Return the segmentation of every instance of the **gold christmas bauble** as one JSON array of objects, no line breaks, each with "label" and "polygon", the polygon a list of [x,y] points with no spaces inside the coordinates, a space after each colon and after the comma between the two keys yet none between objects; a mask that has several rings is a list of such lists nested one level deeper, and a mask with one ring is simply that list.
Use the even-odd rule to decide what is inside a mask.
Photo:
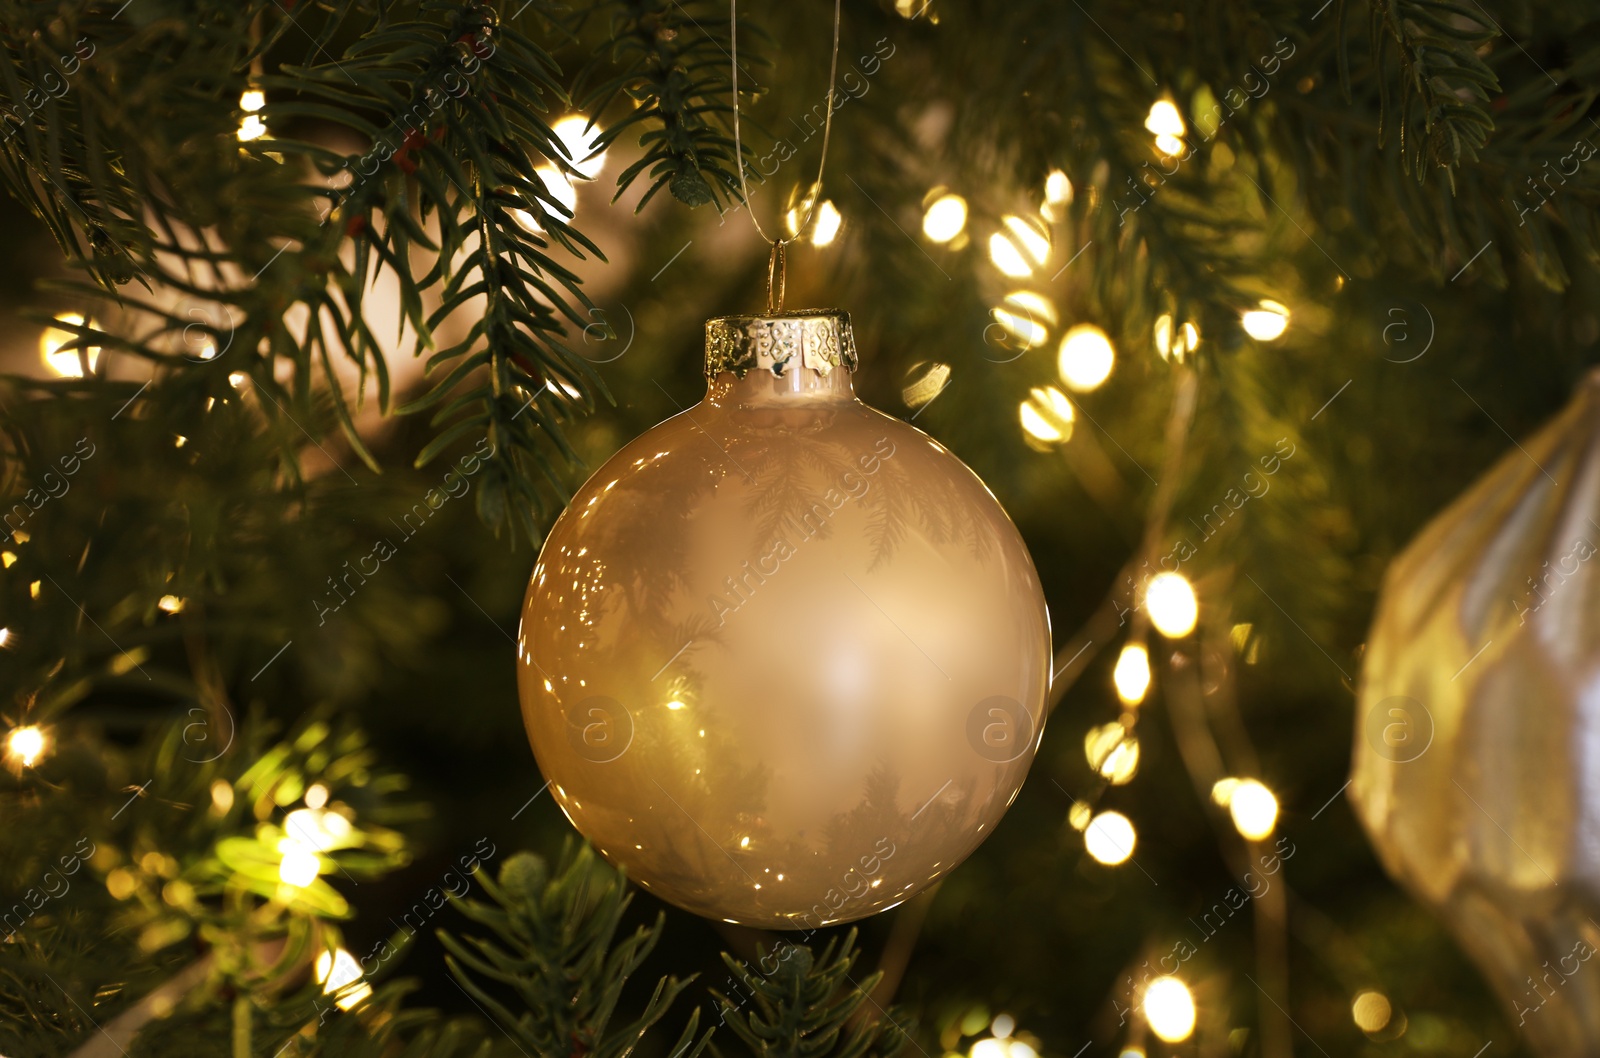
[{"label": "gold christmas bauble", "polygon": [[1505,457],[1421,532],[1387,572],[1364,658],[1351,790],[1357,810],[1387,870],[1440,915],[1496,988],[1521,1032],[1547,1058],[1589,1058],[1600,1053],[1600,963],[1588,964],[1600,946],[1600,653],[1600,375],[1595,375],[1556,419]]},{"label": "gold christmas bauble", "polygon": [[554,797],[579,831],[644,889],[699,915],[752,926],[805,929],[856,919],[897,905],[955,867],[992,831],[1023,782],[1041,732],[1051,654],[1046,607],[1035,570],[1017,530],[984,484],[950,452],[917,429],[861,404],[851,388],[856,351],[846,315],[827,311],[711,320],[707,325],[707,398],[624,446],[581,488],[546,538],[526,595],[518,644],[521,703],[533,750]]}]

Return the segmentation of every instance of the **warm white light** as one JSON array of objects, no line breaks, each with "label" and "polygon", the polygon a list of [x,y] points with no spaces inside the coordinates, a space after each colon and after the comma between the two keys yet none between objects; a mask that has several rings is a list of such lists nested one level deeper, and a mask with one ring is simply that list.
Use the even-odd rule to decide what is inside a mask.
[{"label": "warm white light", "polygon": [[1179,137],[1168,135],[1158,135],[1155,140],[1156,148],[1169,157],[1177,156],[1183,154],[1186,149],[1186,142]]},{"label": "warm white light", "polygon": [[1002,233],[995,233],[989,240],[989,250],[991,261],[999,271],[1008,276],[1016,278],[1023,278],[1032,274],[1032,267],[1014,243]]},{"label": "warm white light", "polygon": [[1019,417],[1024,431],[1031,437],[1041,442],[1054,443],[1066,441],[1072,434],[1075,412],[1067,396],[1054,387],[1035,387],[1030,392],[1030,398],[1019,405]]},{"label": "warm white light", "polygon": [[816,216],[812,224],[811,242],[820,247],[831,244],[839,232],[842,222],[841,214],[830,200],[824,200],[817,209]]},{"label": "warm white light", "polygon": [[1080,392],[1090,391],[1102,385],[1110,375],[1115,359],[1115,352],[1111,341],[1102,329],[1092,324],[1078,324],[1068,330],[1061,342],[1058,357],[1058,372],[1068,387]]},{"label": "warm white light", "polygon": [[1182,137],[1186,130],[1186,126],[1180,113],[1172,101],[1162,98],[1152,104],[1144,124],[1147,130],[1157,136],[1166,135]]},{"label": "warm white light", "polygon": [[1188,354],[1197,348],[1200,336],[1197,327],[1191,322],[1186,322],[1175,330],[1172,314],[1163,314],[1156,320],[1154,328],[1154,339],[1157,351],[1163,360],[1173,360],[1180,363],[1184,362]]},{"label": "warm white light", "polygon": [[[79,349],[75,348],[68,350],[60,348],[66,343],[79,337],[75,332],[58,328],[47,328],[40,337],[40,348],[42,361],[59,377],[82,378],[84,373]],[[79,313],[67,313],[56,316],[57,321],[79,326],[94,326],[93,322]],[[101,347],[89,346],[86,351],[90,370],[95,370]]]},{"label": "warm white light", "polygon": [[9,627],[0,627],[0,647],[5,647],[9,645],[12,637]]},{"label": "warm white light", "polygon": [[1120,699],[1127,705],[1137,705],[1144,699],[1151,681],[1148,651],[1142,643],[1128,643],[1123,647],[1113,671],[1113,681]]},{"label": "warm white light", "polygon": [[1003,1039],[1008,1038],[1015,1029],[1015,1019],[1009,1014],[1000,1013],[994,1018],[991,1024],[991,1031],[996,1038]]},{"label": "warm white light", "polygon": [[246,114],[241,122],[237,132],[238,141],[245,142],[252,141],[264,137],[267,133],[267,126],[261,117],[256,114]]},{"label": "warm white light", "polygon": [[1228,807],[1231,802],[1234,793],[1242,781],[1232,777],[1227,777],[1217,781],[1213,786],[1211,793],[1211,797],[1214,803],[1222,807]]},{"label": "warm white light", "polygon": [[1125,785],[1136,776],[1140,757],[1140,748],[1138,740],[1130,736],[1121,740],[1104,759],[1098,768],[1099,774],[1112,785]]},{"label": "warm white light", "polygon": [[261,110],[265,104],[264,92],[260,90],[246,90],[240,97],[240,108],[247,113],[251,113]]},{"label": "warm white light", "polygon": [[1007,1048],[1001,1040],[991,1037],[987,1037],[974,1043],[969,1053],[969,1058],[1007,1058]]},{"label": "warm white light", "polygon": [[[541,166],[534,171],[546,191],[566,212],[565,216],[546,198],[539,199],[542,209],[565,219],[575,213],[577,201],[577,191],[573,184],[561,171],[549,166]],[[540,233],[544,230],[529,210],[514,209],[509,212],[518,225],[530,232]]]},{"label": "warm white light", "polygon": [[1355,996],[1352,1005],[1352,1017],[1359,1028],[1368,1033],[1376,1033],[1382,1031],[1390,1022],[1392,1015],[1392,1005],[1386,996],[1374,990],[1364,990]]},{"label": "warm white light", "polygon": [[1196,1011],[1192,995],[1188,987],[1176,977],[1163,976],[1152,980],[1146,989],[1142,1005],[1145,1018],[1156,1036],[1169,1043],[1181,1042],[1192,1034],[1196,1019]]},{"label": "warm white light", "polygon": [[248,380],[247,374],[240,372],[233,372],[228,375],[228,380],[231,386],[236,389],[242,389]]},{"label": "warm white light", "polygon": [[285,832],[294,840],[317,852],[323,852],[345,844],[353,829],[349,821],[339,813],[321,808],[303,808],[289,813],[285,819]]},{"label": "warm white light", "polygon": [[1254,841],[1264,840],[1272,834],[1279,812],[1279,806],[1276,798],[1266,786],[1254,779],[1247,779],[1239,782],[1232,792],[1228,806],[1235,826],[1246,839]]},{"label": "warm white light", "polygon": [[282,882],[293,887],[302,888],[310,885],[316,881],[321,869],[321,861],[314,851],[305,844],[293,837],[287,837],[278,842],[278,850],[282,857],[279,867],[279,875]]},{"label": "warm white light", "polygon": [[1285,332],[1288,324],[1290,313],[1288,308],[1280,303],[1269,299],[1264,299],[1259,304],[1259,308],[1246,311],[1241,315],[1241,323],[1248,336],[1261,341],[1275,340]]},{"label": "warm white light", "polygon": [[949,193],[940,197],[928,206],[923,219],[923,232],[928,239],[937,243],[946,243],[956,238],[964,230],[968,214],[967,203],[961,195]]},{"label": "warm white light", "polygon": [[1048,329],[1035,317],[1025,312],[1021,313],[1002,307],[991,309],[992,316],[998,325],[1021,344],[1024,349],[1031,349],[1043,343],[1048,336]]},{"label": "warm white light", "polygon": [[1136,833],[1132,824],[1125,816],[1112,810],[1095,815],[1085,830],[1085,845],[1090,856],[1100,863],[1113,866],[1123,863],[1132,855],[1136,842]]},{"label": "warm white light", "polygon": [[552,127],[555,136],[566,149],[571,160],[570,165],[585,178],[592,179],[603,169],[607,152],[592,153],[595,149],[600,134],[598,129],[588,130],[588,121],[583,115],[569,115],[556,122]]},{"label": "warm white light", "polygon": [[321,809],[326,805],[329,797],[329,790],[325,785],[319,782],[308,787],[304,796],[304,802],[309,809]]},{"label": "warm white light", "polygon": [[314,970],[316,981],[324,985],[324,994],[336,996],[335,1003],[343,1010],[350,1010],[372,995],[372,987],[363,981],[363,973],[357,960],[346,949],[340,948],[332,952],[324,950],[317,958]]},{"label": "warm white light", "polygon": [[1194,592],[1187,579],[1180,573],[1164,571],[1151,578],[1146,590],[1145,602],[1152,623],[1159,632],[1171,639],[1188,635],[1195,627],[1198,615],[1198,604]]},{"label": "warm white light", "polygon": [[158,601],[158,608],[162,611],[169,614],[175,614],[181,612],[185,605],[184,600],[174,595],[167,594],[161,597]]},{"label": "warm white light", "polygon": [[740,847],[744,849],[748,848],[750,844],[750,836],[743,836],[740,841]]},{"label": "warm white light", "polygon": [[1048,260],[1051,246],[1048,232],[1036,221],[1014,215],[1006,215],[1002,221],[1016,243],[1035,265],[1041,265]]},{"label": "warm white light", "polygon": [[1048,204],[1055,206],[1061,206],[1070,204],[1073,198],[1073,187],[1066,173],[1060,170],[1052,170],[1047,176],[1045,184],[1045,199]]},{"label": "warm white light", "polygon": [[36,725],[28,725],[13,729],[7,738],[6,749],[8,758],[24,767],[31,767],[44,755],[47,745],[47,739],[43,729]]}]

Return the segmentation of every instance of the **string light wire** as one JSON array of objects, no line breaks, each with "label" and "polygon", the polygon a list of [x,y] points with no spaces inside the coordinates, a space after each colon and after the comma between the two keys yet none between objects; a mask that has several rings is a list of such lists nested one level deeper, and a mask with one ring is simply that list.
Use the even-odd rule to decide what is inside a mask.
[{"label": "string light wire", "polygon": [[[785,244],[791,240],[770,237],[761,226],[750,201],[741,139],[738,82],[739,67],[737,55],[737,0],[730,0],[730,38],[731,84],[733,107],[733,129],[741,193],[753,225],[759,236],[772,246],[768,269],[768,312],[781,311],[786,283],[786,263]],[[809,227],[822,194],[823,178],[831,132],[831,123],[834,107],[841,22],[841,0],[835,0],[829,83],[821,151],[816,181],[806,197],[804,218],[794,227],[796,235]]]}]

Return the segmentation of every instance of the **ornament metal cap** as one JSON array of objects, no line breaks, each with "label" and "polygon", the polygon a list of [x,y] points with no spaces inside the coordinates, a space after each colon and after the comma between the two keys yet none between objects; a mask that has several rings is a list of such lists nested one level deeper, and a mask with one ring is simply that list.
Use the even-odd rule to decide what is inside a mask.
[{"label": "ornament metal cap", "polygon": [[859,362],[848,312],[836,309],[813,309],[766,315],[721,316],[707,321],[705,371],[709,380],[727,371],[742,379],[752,369],[766,370],[779,377],[790,371],[811,370],[825,376],[838,367],[853,371]]}]

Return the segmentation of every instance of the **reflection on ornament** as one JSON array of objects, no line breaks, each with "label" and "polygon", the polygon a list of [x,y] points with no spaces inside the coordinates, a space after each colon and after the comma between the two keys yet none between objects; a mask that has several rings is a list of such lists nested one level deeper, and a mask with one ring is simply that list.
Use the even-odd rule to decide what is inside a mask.
[{"label": "reflection on ornament", "polygon": [[599,851],[652,893],[701,915],[756,926],[799,929],[852,920],[895,906],[955,867],[988,835],[1019,789],[1039,740],[1051,659],[1048,626],[1038,580],[1021,538],[982,482],[926,434],[860,404],[852,391],[855,345],[843,313],[724,318],[708,323],[707,399],[627,444],[580,489],[545,541],[526,596],[518,645],[520,692],[530,740],[556,802]]},{"label": "reflection on ornament", "polygon": [[1160,976],[1151,981],[1145,991],[1142,1008],[1153,1034],[1167,1043],[1178,1043],[1192,1035],[1196,1020],[1196,1010],[1191,992],[1184,982],[1173,976]]},{"label": "reflection on ornament", "polygon": [[1419,533],[1386,572],[1363,658],[1350,791],[1359,816],[1386,869],[1440,915],[1495,988],[1534,1050],[1549,1058],[1589,1058],[1600,1053],[1600,977],[1591,958],[1600,947],[1600,865],[1594,836],[1600,832],[1600,607],[1600,530],[1600,374],[1591,374],[1565,411],[1502,459]]}]

